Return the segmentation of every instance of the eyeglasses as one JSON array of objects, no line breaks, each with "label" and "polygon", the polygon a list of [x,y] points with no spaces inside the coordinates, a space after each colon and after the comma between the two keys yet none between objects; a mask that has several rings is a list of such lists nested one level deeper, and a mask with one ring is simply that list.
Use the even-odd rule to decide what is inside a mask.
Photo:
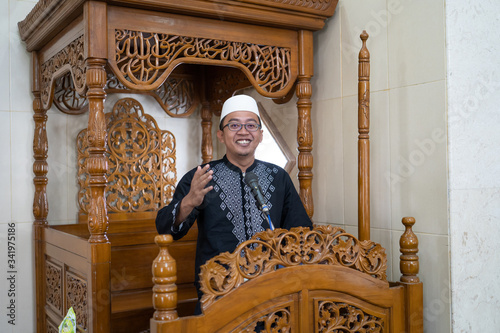
[{"label": "eyeglasses", "polygon": [[254,132],[258,131],[261,127],[261,125],[252,122],[244,124],[236,122],[231,122],[227,124],[221,129],[224,129],[224,127],[228,127],[229,130],[235,132],[236,132],[242,129],[243,127],[244,126],[246,130],[250,132]]}]

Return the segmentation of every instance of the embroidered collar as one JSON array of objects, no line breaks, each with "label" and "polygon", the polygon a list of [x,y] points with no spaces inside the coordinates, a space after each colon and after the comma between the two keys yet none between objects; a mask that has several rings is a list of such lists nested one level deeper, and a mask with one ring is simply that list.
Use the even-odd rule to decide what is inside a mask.
[{"label": "embroidered collar", "polygon": [[[226,155],[224,155],[222,159],[226,166],[230,169],[234,171],[240,173],[238,174],[243,174],[243,173],[239,167],[233,164],[228,160]],[[260,161],[256,159],[254,159],[254,161],[252,165],[247,168],[246,172],[248,172],[254,170],[257,165],[257,163]]]}]

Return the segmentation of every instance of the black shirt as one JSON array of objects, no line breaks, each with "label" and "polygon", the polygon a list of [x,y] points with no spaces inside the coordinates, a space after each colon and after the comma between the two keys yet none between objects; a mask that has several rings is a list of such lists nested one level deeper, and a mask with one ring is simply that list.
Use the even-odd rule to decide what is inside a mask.
[{"label": "black shirt", "polygon": [[[266,218],[258,208],[254,197],[249,186],[244,182],[244,174],[224,156],[222,159],[210,162],[210,168],[213,172],[213,177],[210,183],[214,188],[206,194],[203,203],[192,211],[186,220],[175,230],[173,226],[181,201],[188,193],[196,168],[188,172],[180,181],[177,186],[171,203],[159,210],[156,220],[156,227],[160,234],[172,234],[174,240],[182,238],[197,219],[198,227],[198,236],[196,254],[195,281],[199,281],[200,266],[213,257],[223,252],[232,252],[241,243],[249,239],[256,233],[269,228],[269,224]],[[256,160],[246,171],[256,173],[264,197],[270,210],[270,216],[274,227],[288,229],[299,226],[312,227],[312,223],[307,214],[291,179],[286,171],[279,166],[258,160]]]}]

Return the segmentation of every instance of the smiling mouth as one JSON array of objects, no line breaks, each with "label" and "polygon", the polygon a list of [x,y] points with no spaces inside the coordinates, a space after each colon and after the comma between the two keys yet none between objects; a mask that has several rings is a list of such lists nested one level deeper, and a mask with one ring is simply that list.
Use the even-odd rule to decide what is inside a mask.
[{"label": "smiling mouth", "polygon": [[237,140],[236,143],[242,145],[246,145],[250,144],[251,140]]}]

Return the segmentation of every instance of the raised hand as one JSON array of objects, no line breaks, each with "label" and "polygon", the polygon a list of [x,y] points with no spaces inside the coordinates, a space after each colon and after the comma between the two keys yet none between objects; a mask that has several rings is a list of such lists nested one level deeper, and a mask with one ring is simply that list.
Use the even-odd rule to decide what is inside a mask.
[{"label": "raised hand", "polygon": [[203,168],[198,166],[192,179],[189,193],[183,198],[181,202],[179,211],[176,218],[175,224],[177,225],[184,221],[194,208],[202,204],[205,196],[209,191],[213,189],[213,186],[207,186],[210,180],[212,179],[213,171],[209,170],[209,166],[207,163]]},{"label": "raised hand", "polygon": [[213,189],[213,186],[206,186],[212,178],[213,171],[209,169],[209,165],[207,164],[202,168],[198,166],[191,183],[191,187],[189,192],[185,199],[188,199],[193,207],[193,208],[198,206],[202,204],[204,197],[209,191]]}]

